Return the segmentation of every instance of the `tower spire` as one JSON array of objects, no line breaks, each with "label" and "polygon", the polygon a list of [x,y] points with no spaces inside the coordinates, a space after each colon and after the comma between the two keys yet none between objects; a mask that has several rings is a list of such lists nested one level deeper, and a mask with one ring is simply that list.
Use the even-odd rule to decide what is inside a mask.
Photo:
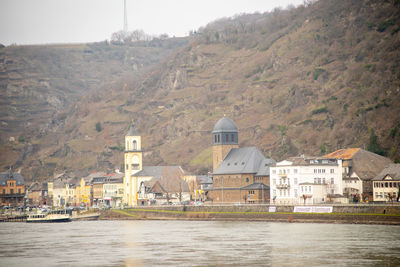
[{"label": "tower spire", "polygon": [[123,31],[126,33],[128,30],[127,13],[126,4],[126,0],[124,0],[124,20]]}]

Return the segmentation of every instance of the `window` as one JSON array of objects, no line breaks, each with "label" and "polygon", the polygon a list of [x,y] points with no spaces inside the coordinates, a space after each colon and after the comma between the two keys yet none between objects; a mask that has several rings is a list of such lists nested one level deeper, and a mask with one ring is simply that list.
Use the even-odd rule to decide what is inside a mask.
[{"label": "window", "polygon": [[246,182],[249,182],[249,178],[246,178]]},{"label": "window", "polygon": [[6,190],[4,188],[3,190],[3,194],[6,194]]},{"label": "window", "polygon": [[10,189],[10,194],[14,194],[14,190],[12,189]]},{"label": "window", "polygon": [[294,189],[294,197],[297,198],[298,196],[298,194],[297,189]]},{"label": "window", "polygon": [[221,142],[220,141],[220,135],[217,135],[217,143]]},{"label": "window", "polygon": [[323,178],[322,181],[323,184],[325,184],[325,178]]},{"label": "window", "polygon": [[217,143],[217,135],[214,135],[214,142]]},{"label": "window", "polygon": [[273,179],[273,185],[276,185],[276,179]]},{"label": "window", "polygon": [[294,172],[296,175],[298,170],[296,168],[295,170],[294,168]]},{"label": "window", "polygon": [[321,184],[321,178],[318,178],[318,184]]},{"label": "window", "polygon": [[331,184],[334,184],[334,178],[331,178]]},{"label": "window", "polygon": [[254,190],[250,190],[249,193],[249,194],[253,194],[254,196],[255,192]]},{"label": "window", "polygon": [[330,169],[330,173],[334,173],[334,169]]},{"label": "window", "polygon": [[20,195],[21,193],[21,189],[19,187],[18,192]]},{"label": "window", "polygon": [[229,135],[227,133],[225,136],[225,141],[228,142],[229,142]]},{"label": "window", "polygon": [[133,150],[137,150],[137,142],[135,139],[133,142]]},{"label": "window", "polygon": [[139,170],[139,164],[131,164],[132,170]]},{"label": "window", "polygon": [[309,192],[311,192],[311,186],[309,186]]},{"label": "window", "polygon": [[314,178],[314,183],[317,183],[317,179],[319,178]]},{"label": "window", "polygon": [[297,178],[294,178],[294,184],[297,184]]},{"label": "window", "polygon": [[234,142],[235,141],[234,134],[231,134],[231,142]]}]

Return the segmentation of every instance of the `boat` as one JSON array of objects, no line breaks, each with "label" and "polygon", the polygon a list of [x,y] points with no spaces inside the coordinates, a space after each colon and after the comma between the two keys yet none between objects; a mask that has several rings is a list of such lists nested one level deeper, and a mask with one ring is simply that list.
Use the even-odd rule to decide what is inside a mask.
[{"label": "boat", "polygon": [[55,211],[50,211],[46,213],[32,214],[30,214],[26,220],[27,223],[41,223],[60,222],[70,222],[71,220],[71,215],[65,210],[53,210]]}]

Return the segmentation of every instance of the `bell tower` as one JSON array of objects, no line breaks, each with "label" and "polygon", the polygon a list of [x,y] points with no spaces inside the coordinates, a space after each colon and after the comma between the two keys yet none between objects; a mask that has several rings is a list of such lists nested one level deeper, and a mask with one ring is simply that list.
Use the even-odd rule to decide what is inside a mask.
[{"label": "bell tower", "polygon": [[236,124],[230,119],[226,117],[223,117],[216,123],[212,132],[213,140],[213,173],[220,164],[231,149],[239,147],[238,142],[238,130]]},{"label": "bell tower", "polygon": [[123,202],[129,206],[136,206],[137,202],[137,182],[133,175],[138,172],[142,170],[143,166],[142,161],[141,137],[135,129],[135,124],[131,123],[129,130],[125,137],[124,165],[125,172],[124,181],[124,200]]}]

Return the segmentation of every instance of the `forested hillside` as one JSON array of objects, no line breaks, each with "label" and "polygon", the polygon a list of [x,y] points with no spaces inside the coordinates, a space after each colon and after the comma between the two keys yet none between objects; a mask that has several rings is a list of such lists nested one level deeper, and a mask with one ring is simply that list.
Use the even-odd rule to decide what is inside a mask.
[{"label": "forested hillside", "polygon": [[110,169],[121,166],[123,158],[122,148],[124,136],[130,121],[134,120],[142,136],[145,149],[145,164],[181,164],[189,171],[206,173],[211,167],[211,141],[210,132],[218,119],[225,115],[233,119],[239,127],[239,140],[241,145],[255,145],[266,155],[278,160],[298,154],[321,155],[339,148],[362,147],[387,156],[396,161],[400,161],[400,34],[400,8],[398,1],[335,1],[321,0],[305,6],[261,14],[246,14],[213,22],[196,32],[186,46],[179,48],[167,59],[136,76],[112,78],[112,82],[78,100],[65,114],[59,127],[42,135],[35,135],[26,140],[11,143],[3,138],[3,147],[16,154],[33,147],[18,164],[9,159],[4,165],[14,164],[22,167],[26,175],[38,180],[51,175],[53,171],[70,170],[85,172],[95,169]]}]

